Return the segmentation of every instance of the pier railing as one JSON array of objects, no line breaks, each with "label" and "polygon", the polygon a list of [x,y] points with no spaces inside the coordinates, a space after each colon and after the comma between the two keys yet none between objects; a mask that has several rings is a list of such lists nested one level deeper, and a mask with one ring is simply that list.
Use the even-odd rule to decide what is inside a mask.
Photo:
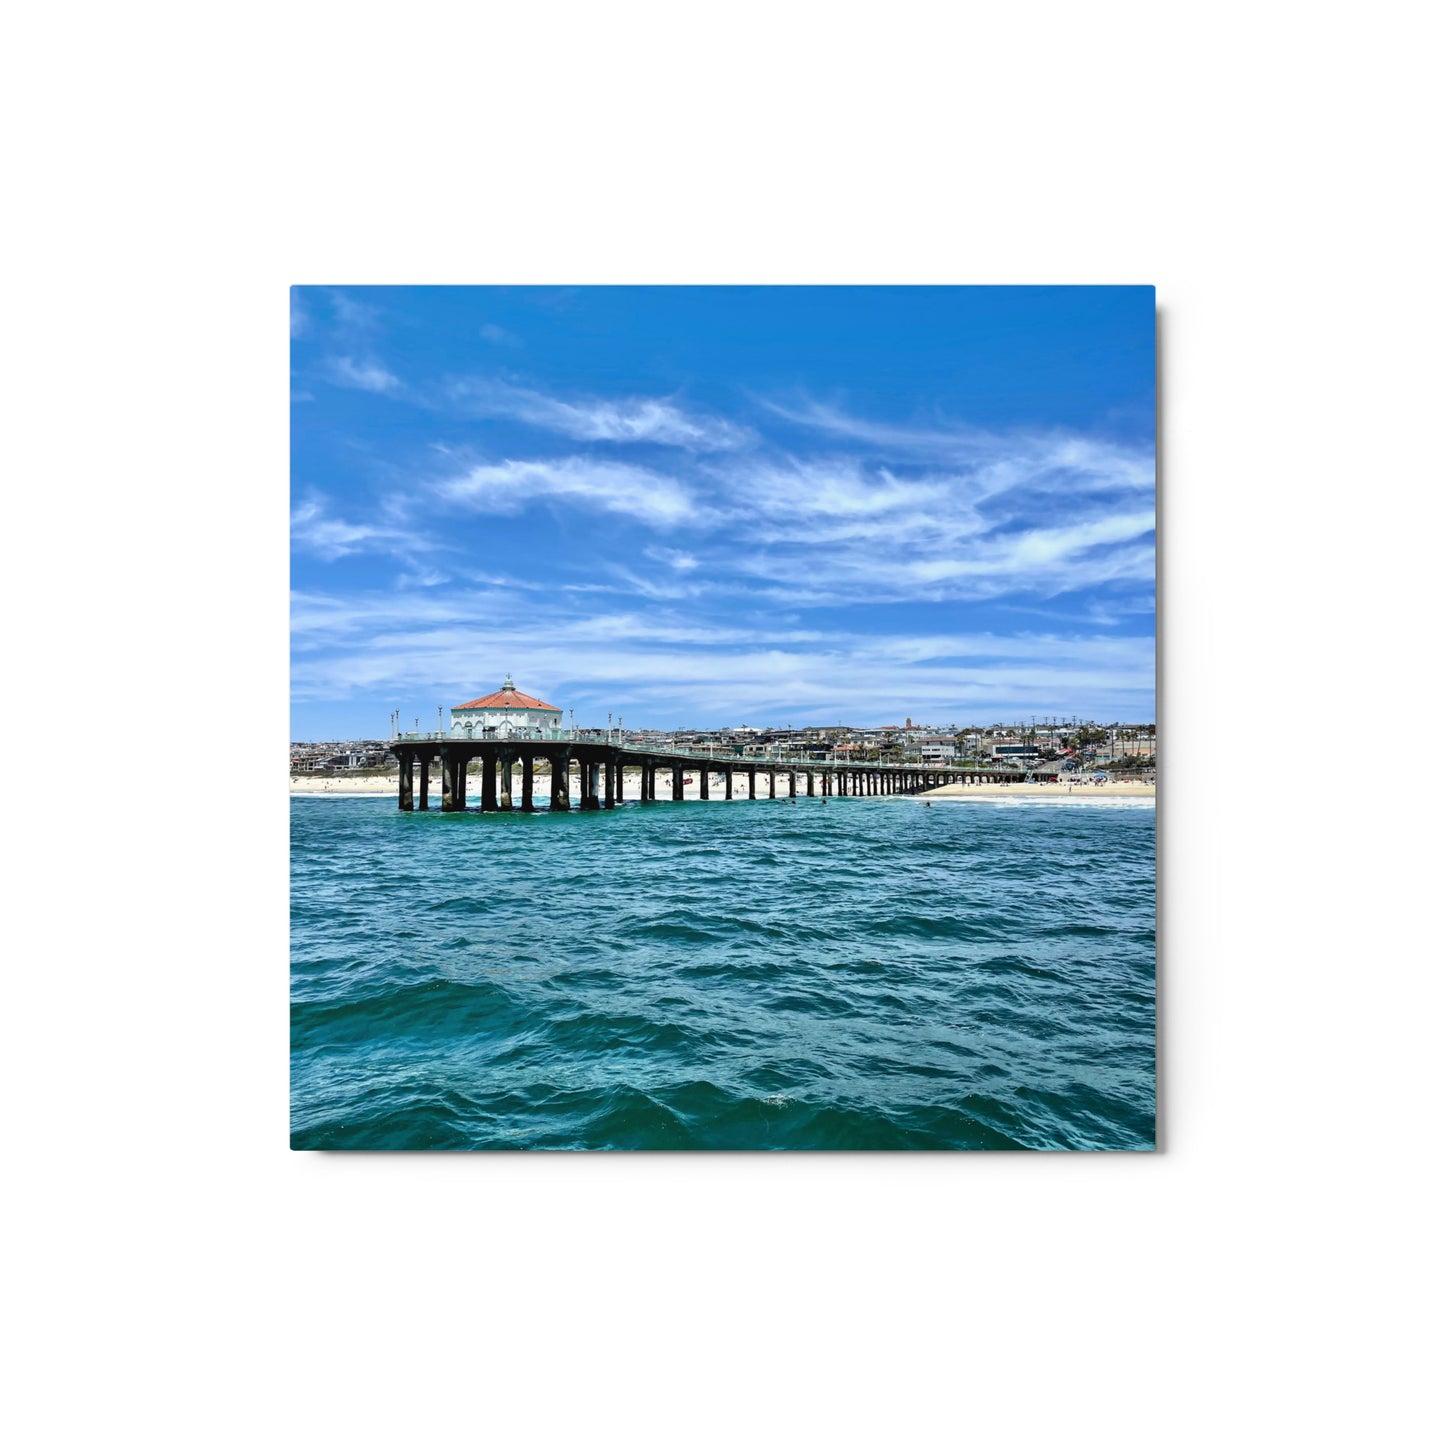
[{"label": "pier railing", "polygon": [[573,744],[614,747],[620,752],[638,757],[674,758],[680,761],[716,769],[753,766],[804,771],[808,769],[929,772],[1027,772],[1014,760],[941,762],[930,760],[871,760],[792,755],[770,752],[720,752],[619,739],[616,733],[600,729],[521,730],[470,737],[452,732],[409,732],[396,735],[392,743],[482,743],[523,746],[530,744]]}]

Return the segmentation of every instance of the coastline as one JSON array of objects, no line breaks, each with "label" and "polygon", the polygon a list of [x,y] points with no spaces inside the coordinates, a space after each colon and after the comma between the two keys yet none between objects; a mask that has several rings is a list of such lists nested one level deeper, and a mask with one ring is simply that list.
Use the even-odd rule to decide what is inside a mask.
[{"label": "coastline", "polygon": [[[1133,782],[1119,781],[1099,784],[1089,782],[1073,783],[949,784],[917,794],[895,795],[907,800],[940,798],[953,799],[996,800],[1000,798],[1087,798],[1116,797],[1154,799],[1155,785]],[[362,778],[291,776],[289,789],[291,796],[396,797],[398,784],[395,776]],[[624,777],[623,800],[637,800],[640,793],[639,778],[633,773]],[[468,802],[475,806],[480,786],[479,779],[468,777]],[[746,781],[735,780],[734,801],[747,801]],[[699,790],[694,773],[694,783],[684,788],[684,799],[698,800]],[[720,783],[714,785],[710,801],[725,801]],[[439,780],[433,780],[434,806],[439,806]],[[546,797],[545,785],[534,794],[539,800]],[[520,783],[520,772],[514,776],[514,797]],[[759,798],[766,798],[766,784],[759,786]],[[786,786],[779,790],[779,799],[786,797]],[[800,787],[799,802],[807,800]]]},{"label": "coastline", "polygon": [[398,788],[397,776],[358,778],[292,775],[290,779],[289,792],[293,795],[370,796],[396,796]]},{"label": "coastline", "polygon": [[1106,783],[1024,783],[947,784],[912,796],[926,798],[995,800],[1002,797],[1023,798],[1078,798],[1117,797],[1152,799],[1157,795],[1155,785],[1136,782],[1113,781]]}]

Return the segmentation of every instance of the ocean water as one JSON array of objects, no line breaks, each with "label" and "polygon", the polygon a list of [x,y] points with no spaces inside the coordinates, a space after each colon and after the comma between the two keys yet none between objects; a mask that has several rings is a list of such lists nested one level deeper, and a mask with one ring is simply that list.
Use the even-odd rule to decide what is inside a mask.
[{"label": "ocean water", "polygon": [[1151,1149],[1154,1138],[1155,813],[1152,803],[1121,801],[851,799],[627,805],[609,813],[400,814],[393,799],[300,797],[292,805],[292,1147],[300,1149]]}]

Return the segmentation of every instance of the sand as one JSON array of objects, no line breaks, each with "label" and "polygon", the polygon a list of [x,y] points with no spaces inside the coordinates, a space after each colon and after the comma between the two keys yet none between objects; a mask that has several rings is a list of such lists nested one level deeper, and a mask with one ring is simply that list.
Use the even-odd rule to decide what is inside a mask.
[{"label": "sand", "polygon": [[1106,783],[1081,782],[1071,783],[1021,783],[948,784],[915,796],[929,798],[970,798],[986,800],[1002,797],[1039,798],[1077,797],[1081,798],[1110,797],[1155,798],[1155,784],[1120,780]]},{"label": "sand", "polygon": [[[383,796],[396,799],[398,786],[395,774],[388,778],[354,778],[307,775],[293,775],[290,780],[290,792],[294,795],[350,796]],[[534,797],[539,808],[544,806],[550,794],[550,773],[539,767],[534,780]],[[640,798],[640,774],[634,770],[624,774],[623,801]],[[479,774],[469,774],[467,782],[467,806],[476,808],[480,802],[481,779]],[[659,771],[656,782],[657,801],[671,800],[671,774]],[[683,798],[697,800],[699,796],[699,772],[693,767],[683,775],[693,781],[684,785]],[[429,807],[440,808],[440,774],[433,768],[429,792]],[[746,775],[735,773],[733,801],[748,800]],[[714,772],[710,787],[710,801],[725,801],[723,779]],[[513,805],[520,802],[521,774],[518,768],[513,775]],[[757,783],[757,795],[760,800],[768,798],[767,776],[759,775]],[[786,775],[779,775],[776,796],[782,800],[788,796]],[[574,807],[580,802],[578,779],[574,773],[570,794]],[[806,782],[800,771],[798,782],[798,797],[800,802],[806,799]],[[815,787],[822,787],[815,774]]]},{"label": "sand", "polygon": [[[1097,784],[1090,782],[1066,783],[948,784],[921,794],[900,795],[906,802],[922,798],[968,798],[985,800],[1003,797],[1117,797],[1154,798],[1155,785],[1126,781]],[[335,776],[293,775],[290,780],[290,793],[308,795],[397,797],[397,777],[348,778]],[[540,808],[550,791],[550,777],[546,769],[538,769],[534,795]],[[636,800],[640,794],[639,773],[629,771],[624,778],[623,800]],[[468,775],[467,806],[476,807],[480,801],[481,776]],[[668,801],[671,796],[670,773],[659,773],[656,786],[658,801]],[[735,774],[733,801],[748,800],[746,775]],[[699,799],[698,770],[692,769],[686,775],[694,781],[684,787],[684,798]],[[429,794],[430,806],[440,808],[440,776],[434,769]],[[713,775],[710,801],[725,801],[722,779]],[[514,772],[513,790],[514,802],[520,802],[520,769]],[[758,798],[767,798],[767,778],[758,776]],[[800,771],[798,783],[798,801],[806,801],[805,781]],[[787,798],[786,776],[778,777],[778,798]],[[575,775],[570,797],[575,805],[580,799]]]},{"label": "sand", "polygon": [[398,788],[397,776],[385,777],[360,777],[354,778],[308,774],[304,775],[292,775],[290,779],[290,793],[295,794],[327,794],[339,796],[396,796]]}]

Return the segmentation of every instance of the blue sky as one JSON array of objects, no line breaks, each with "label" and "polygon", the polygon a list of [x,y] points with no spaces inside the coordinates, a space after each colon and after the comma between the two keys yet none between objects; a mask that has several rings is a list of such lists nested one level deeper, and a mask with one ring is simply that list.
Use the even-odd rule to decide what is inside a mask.
[{"label": "blue sky", "polygon": [[437,711],[496,688],[509,670],[519,686],[597,726],[609,711],[640,727],[929,722],[961,725],[1057,715],[1154,720],[1154,293],[1151,287],[565,288],[295,287],[291,299],[292,531],[292,738],[385,736],[392,708],[434,727]]}]

